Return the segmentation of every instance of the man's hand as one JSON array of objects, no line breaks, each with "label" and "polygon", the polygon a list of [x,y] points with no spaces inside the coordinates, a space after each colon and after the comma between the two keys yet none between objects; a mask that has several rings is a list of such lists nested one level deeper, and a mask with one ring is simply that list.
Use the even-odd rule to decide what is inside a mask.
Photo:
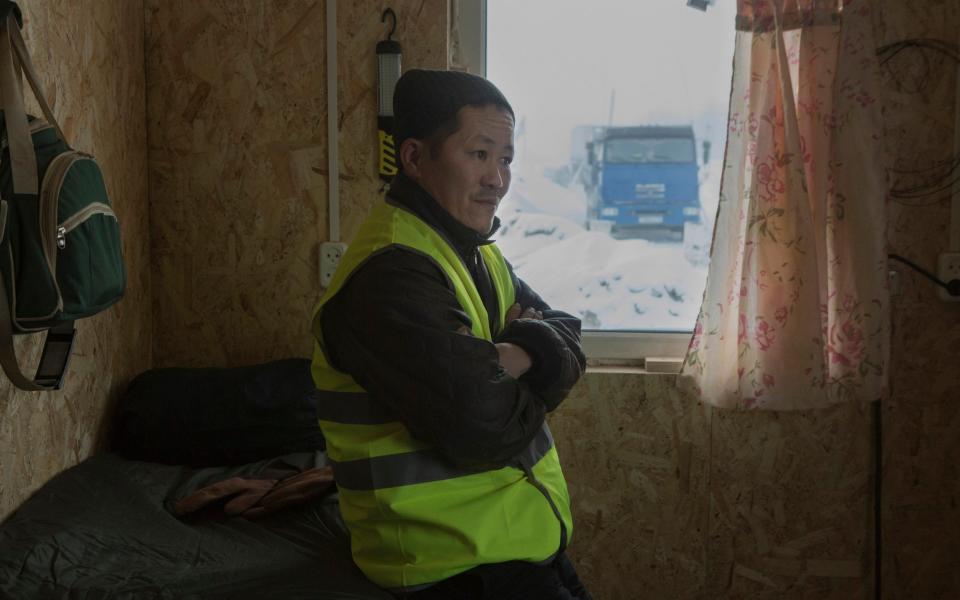
[{"label": "man's hand", "polygon": [[[497,343],[496,345],[499,355],[499,362],[510,375],[515,379],[521,376],[532,367],[532,360],[528,353],[522,348],[512,343]],[[526,319],[543,320],[543,314],[531,307],[524,309],[516,302],[508,310],[505,316],[504,327],[516,319]]]},{"label": "man's hand", "polygon": [[520,377],[532,367],[532,361],[528,353],[519,346],[511,343],[497,343],[495,345],[499,354],[499,360],[500,364],[507,372],[511,376],[516,379]]},{"label": "man's hand", "polygon": [[508,309],[508,310],[505,316],[505,326],[511,322],[519,318],[525,318],[539,320],[543,319],[542,313],[530,307],[523,309],[520,304],[516,303]]}]

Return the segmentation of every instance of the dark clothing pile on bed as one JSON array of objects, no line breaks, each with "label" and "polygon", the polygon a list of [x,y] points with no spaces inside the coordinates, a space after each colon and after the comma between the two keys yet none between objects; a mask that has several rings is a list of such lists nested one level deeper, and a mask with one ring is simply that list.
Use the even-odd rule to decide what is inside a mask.
[{"label": "dark clothing pile on bed", "polygon": [[[157,462],[144,462],[115,454],[98,455],[52,479],[0,525],[0,598],[329,598],[388,599],[392,597],[366,580],[353,563],[335,492],[311,503],[255,520],[228,518],[214,506],[181,521],[169,512],[175,501],[206,485],[235,476],[280,478],[327,464],[322,438],[316,433],[315,405],[310,395],[309,361],[299,359],[237,369],[166,369],[149,372],[137,379],[119,405],[115,448]],[[203,468],[165,464],[175,462],[214,465]]]},{"label": "dark clothing pile on bed", "polygon": [[148,371],[135,378],[125,393],[118,409],[114,429],[113,451],[127,458],[169,464],[195,466],[214,466],[226,464],[241,464],[288,453],[326,449],[319,427],[309,360],[303,359],[288,359],[250,367],[213,369],[164,368]]}]

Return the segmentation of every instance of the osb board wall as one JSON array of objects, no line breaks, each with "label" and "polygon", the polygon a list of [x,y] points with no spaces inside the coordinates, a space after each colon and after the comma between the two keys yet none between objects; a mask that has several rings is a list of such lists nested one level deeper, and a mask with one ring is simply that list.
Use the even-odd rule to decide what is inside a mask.
[{"label": "osb board wall", "polygon": [[588,373],[549,420],[572,497],[574,513],[574,529],[569,553],[581,578],[595,598],[614,599],[655,598],[701,598],[706,575],[705,552],[709,521],[710,411],[683,400],[674,387],[675,377],[617,374]]},{"label": "osb board wall", "polygon": [[[318,244],[328,238],[325,4],[320,1],[146,0],[146,71],[155,321],[155,365],[212,366],[241,365],[292,356],[309,356],[312,347],[309,326],[311,310],[319,295]],[[386,38],[387,26],[379,21],[383,3],[365,1],[337,4],[341,234],[348,242],[378,195],[376,117],[376,41]],[[394,38],[402,42],[404,67],[445,67],[446,5],[444,1],[392,1],[399,24]]]},{"label": "osb board wall", "polygon": [[[909,269],[893,263],[902,276],[902,293],[893,299],[893,325],[891,398],[884,410],[884,550],[883,576],[885,598],[960,598],[960,457],[960,304],[945,304],[937,298],[935,286]],[[894,57],[883,70],[886,84],[885,109],[888,163],[899,170],[924,169],[953,157],[957,64],[936,52],[909,49]],[[938,254],[948,249],[949,193],[908,201],[917,207],[890,200],[888,238],[891,250],[934,270]],[[927,0],[921,3],[884,0],[876,31],[879,45],[911,38],[933,38],[956,45],[960,39],[960,4],[954,0]],[[941,168],[918,177],[896,173],[891,182],[896,187],[916,185],[945,172]]]},{"label": "osb board wall", "polygon": [[822,411],[787,413],[719,411],[689,400],[677,392],[675,376],[664,375],[588,373],[550,420],[573,499],[575,527],[570,553],[581,576],[597,598],[630,600],[636,598],[867,598],[869,587],[869,416],[864,408],[847,404]]},{"label": "osb board wall", "polygon": [[[50,477],[90,455],[102,445],[109,409],[120,391],[133,376],[149,367],[151,348],[150,297],[143,50],[143,8],[138,0],[90,0],[66,3],[55,0],[32,0],[18,3],[24,10],[26,41],[53,109],[73,147],[93,153],[102,167],[110,196],[120,221],[129,280],[125,299],[108,311],[77,323],[78,336],[64,390],[50,393],[24,393],[16,390],[0,375],[0,520]],[[16,338],[18,353],[27,373],[32,375],[42,344],[42,335]],[[30,95],[27,110],[39,115]]]}]

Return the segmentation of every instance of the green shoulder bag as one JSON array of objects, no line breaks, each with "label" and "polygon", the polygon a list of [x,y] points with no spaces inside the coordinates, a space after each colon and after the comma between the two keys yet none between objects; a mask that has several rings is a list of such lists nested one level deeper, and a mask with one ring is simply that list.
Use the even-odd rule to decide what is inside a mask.
[{"label": "green shoulder bag", "polygon": [[[73,150],[67,143],[43,95],[19,30],[22,18],[15,3],[4,1],[0,6],[0,85],[3,116],[0,126],[0,361],[6,374],[18,388],[35,391],[61,388],[75,337],[74,321],[97,313],[116,303],[123,295],[127,281],[118,222],[110,202],[99,166],[91,155]],[[14,350],[13,334],[47,332],[37,372],[32,380],[21,372]],[[45,115],[43,120],[25,114],[21,79],[24,73]]]}]

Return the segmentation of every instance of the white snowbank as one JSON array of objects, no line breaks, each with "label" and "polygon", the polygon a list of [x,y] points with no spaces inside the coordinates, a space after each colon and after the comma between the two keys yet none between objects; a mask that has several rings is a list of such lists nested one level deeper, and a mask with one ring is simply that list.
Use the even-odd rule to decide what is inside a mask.
[{"label": "white snowbank", "polygon": [[528,213],[543,213],[563,218],[573,222],[582,223],[585,215],[586,205],[585,197],[581,188],[567,188],[559,185],[544,176],[516,176],[512,182],[508,196],[502,201],[501,210],[520,211]]}]

